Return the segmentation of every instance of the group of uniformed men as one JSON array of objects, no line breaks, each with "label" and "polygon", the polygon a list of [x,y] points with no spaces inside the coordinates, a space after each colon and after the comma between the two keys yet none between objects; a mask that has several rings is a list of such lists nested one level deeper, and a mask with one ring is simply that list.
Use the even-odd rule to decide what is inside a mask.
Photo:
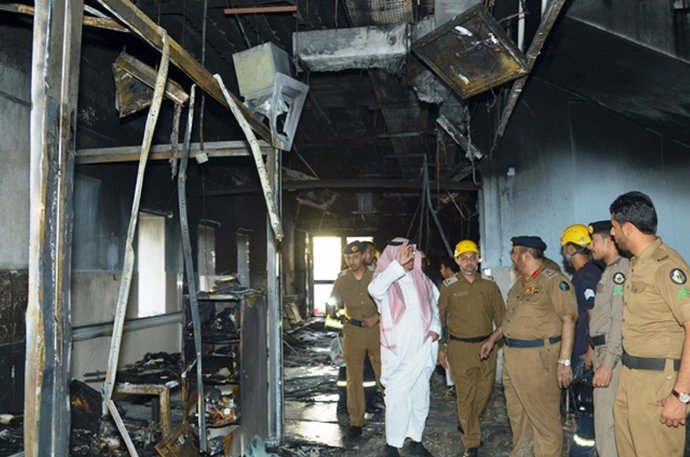
[{"label": "group of uniformed men", "polygon": [[[503,383],[513,440],[512,456],[561,457],[563,452],[563,430],[561,418],[561,392],[575,381],[593,387],[594,416],[579,415],[570,456],[593,456],[595,443],[599,457],[683,457],[686,419],[690,401],[690,290],[687,284],[688,264],[656,235],[657,215],[650,197],[638,191],[620,195],[609,207],[610,220],[566,227],[561,236],[561,254],[574,272],[571,281],[554,262],[543,256],[547,246],[537,235],[512,237],[511,259],[517,276],[505,303],[496,282],[482,277],[478,270],[480,251],[475,241],[463,240],[456,244],[454,255],[459,271],[442,282],[438,305],[443,335],[437,361],[449,371],[456,386],[457,411],[465,457],[478,456],[481,439],[479,419],[489,403],[496,372],[496,345],[502,341],[504,350]],[[346,310],[344,353],[348,372],[348,409],[351,425],[345,437],[351,439],[360,435],[364,421],[364,401],[361,381],[365,354],[370,358],[378,380],[380,375],[379,308],[366,292],[373,272],[355,267],[364,247],[350,242],[344,252],[348,269],[335,282],[333,295]],[[423,446],[411,455],[430,455]],[[628,252],[633,258],[629,261],[621,252]],[[603,273],[595,262],[604,266]]]}]

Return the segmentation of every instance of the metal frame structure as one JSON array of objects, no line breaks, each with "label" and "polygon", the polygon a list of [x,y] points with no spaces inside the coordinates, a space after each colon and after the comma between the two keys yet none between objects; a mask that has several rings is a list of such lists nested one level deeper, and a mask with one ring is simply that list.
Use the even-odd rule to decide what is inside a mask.
[{"label": "metal frame structure", "polygon": [[69,395],[71,340],[70,301],[72,224],[73,214],[74,161],[77,120],[76,112],[80,64],[83,9],[83,0],[39,0],[35,2],[31,83],[30,146],[30,199],[29,286],[26,319],[26,360],[24,433],[25,455],[29,457],[68,455],[70,426]]}]

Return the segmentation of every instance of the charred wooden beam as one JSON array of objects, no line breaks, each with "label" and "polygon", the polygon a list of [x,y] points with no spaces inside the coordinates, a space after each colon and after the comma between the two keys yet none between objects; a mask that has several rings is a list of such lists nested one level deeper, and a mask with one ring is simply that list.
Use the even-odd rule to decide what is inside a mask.
[{"label": "charred wooden beam", "polygon": [[[105,29],[125,33],[129,33],[129,30],[112,19],[88,16],[83,16],[83,25],[91,27]],[[10,12],[34,16],[34,7],[19,3],[0,3],[0,10]]]},{"label": "charred wooden beam", "polygon": [[74,159],[77,119],[76,115],[82,34],[83,0],[39,0],[35,2],[31,80],[30,149],[30,200],[29,289],[26,317],[26,360],[24,437],[25,455],[29,457],[68,455],[70,430],[69,392],[71,340],[70,301],[72,225],[73,211]]},{"label": "charred wooden beam", "polygon": [[[163,45],[158,25],[128,0],[99,0],[99,2],[115,16],[132,30],[155,48],[161,51]],[[170,37],[170,61],[195,82],[199,87],[224,106],[229,108],[221,89],[211,73],[196,60],[178,43]],[[272,143],[270,131],[234,94],[230,94],[235,101],[255,132],[265,140]]]}]

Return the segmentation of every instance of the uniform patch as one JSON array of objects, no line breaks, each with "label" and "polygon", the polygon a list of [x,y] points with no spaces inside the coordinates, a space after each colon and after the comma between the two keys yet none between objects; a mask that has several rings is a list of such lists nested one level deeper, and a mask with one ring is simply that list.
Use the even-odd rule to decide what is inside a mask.
[{"label": "uniform patch", "polygon": [[674,268],[670,273],[670,279],[675,283],[681,285],[686,283],[687,279],[687,277],[685,273],[681,270],[677,268]]},{"label": "uniform patch", "polygon": [[614,286],[613,290],[613,294],[616,295],[622,295],[624,291],[624,287],[621,285],[617,285],[619,286]]},{"label": "uniform patch", "polygon": [[678,296],[680,298],[685,298],[690,296],[690,289],[689,289],[686,287],[679,289]]},{"label": "uniform patch", "polygon": [[524,289],[524,292],[530,294],[535,294],[539,292],[539,289],[535,286],[531,286]]},{"label": "uniform patch", "polygon": [[443,285],[446,286],[448,286],[458,281],[458,278],[455,276],[451,276],[453,277],[448,278],[443,281]]},{"label": "uniform patch", "polygon": [[570,289],[570,288],[569,284],[565,281],[561,281],[559,284],[559,286],[560,290],[565,291],[569,291]]},{"label": "uniform patch", "polygon": [[622,272],[618,272],[613,275],[613,282],[620,285],[624,283],[625,281],[625,276]]},{"label": "uniform patch", "polygon": [[558,274],[557,273],[557,272],[551,269],[545,269],[543,272],[543,273],[547,278],[551,278]]},{"label": "uniform patch", "polygon": [[593,289],[589,288],[585,290],[584,295],[585,299],[587,300],[593,298],[595,298],[595,293]]}]

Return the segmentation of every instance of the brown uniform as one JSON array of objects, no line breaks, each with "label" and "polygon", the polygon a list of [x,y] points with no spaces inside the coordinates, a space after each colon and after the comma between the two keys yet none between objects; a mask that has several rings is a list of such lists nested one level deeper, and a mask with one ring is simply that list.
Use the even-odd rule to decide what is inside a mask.
[{"label": "brown uniform", "polygon": [[346,320],[343,329],[343,355],[347,371],[347,408],[352,426],[360,427],[364,424],[365,404],[365,397],[363,383],[364,360],[367,353],[374,370],[377,384],[379,381],[381,369],[379,325],[369,328],[360,326],[361,321],[377,314],[377,308],[375,303],[368,293],[368,286],[372,279],[374,273],[366,268],[361,279],[357,280],[350,270],[344,270],[335,281],[331,295],[337,305],[345,308]]},{"label": "brown uniform", "polygon": [[440,291],[439,308],[442,329],[447,329],[448,335],[447,353],[451,374],[456,387],[456,394],[458,418],[465,432],[462,441],[465,449],[479,447],[481,438],[479,420],[489,401],[494,382],[496,369],[496,351],[492,351],[488,359],[480,361],[479,352],[481,342],[490,336],[494,329],[493,324],[501,325],[505,311],[505,305],[499,289],[494,282],[477,276],[474,282],[469,282],[460,272],[444,281]]},{"label": "brown uniform", "polygon": [[[503,382],[507,408],[513,435],[513,449],[510,457],[520,457],[527,455],[532,441],[534,445],[534,456],[539,457],[562,457],[563,435],[560,413],[560,390],[557,379],[557,363],[560,353],[560,340],[563,320],[567,315],[577,316],[578,309],[571,282],[560,273],[543,266],[527,282],[520,276],[508,294],[507,310],[503,324],[503,333],[505,337]],[[523,347],[531,344],[541,344],[536,347]]]},{"label": "brown uniform", "polygon": [[607,388],[594,388],[594,421],[596,441],[596,446],[599,457],[617,457],[614,428],[613,407],[621,368],[622,364],[620,360],[622,352],[621,339],[621,329],[623,310],[623,289],[630,263],[628,259],[618,256],[607,266],[603,272],[597,288],[594,307],[592,311],[590,323],[590,334],[594,350],[594,369],[605,366],[613,369],[612,380]]},{"label": "brown uniform", "polygon": [[[675,384],[677,373],[673,360],[680,359],[685,336],[683,323],[690,320],[690,287],[687,282],[688,265],[678,253],[658,239],[639,256],[632,259],[630,271],[625,281],[622,332],[624,353],[623,358],[624,366],[621,371],[614,409],[616,440],[619,456],[647,456],[682,457],[684,452],[685,427],[670,427],[660,423],[661,407],[656,403],[670,394]],[[630,369],[634,362],[625,360],[627,356],[661,359],[664,369]]]}]

